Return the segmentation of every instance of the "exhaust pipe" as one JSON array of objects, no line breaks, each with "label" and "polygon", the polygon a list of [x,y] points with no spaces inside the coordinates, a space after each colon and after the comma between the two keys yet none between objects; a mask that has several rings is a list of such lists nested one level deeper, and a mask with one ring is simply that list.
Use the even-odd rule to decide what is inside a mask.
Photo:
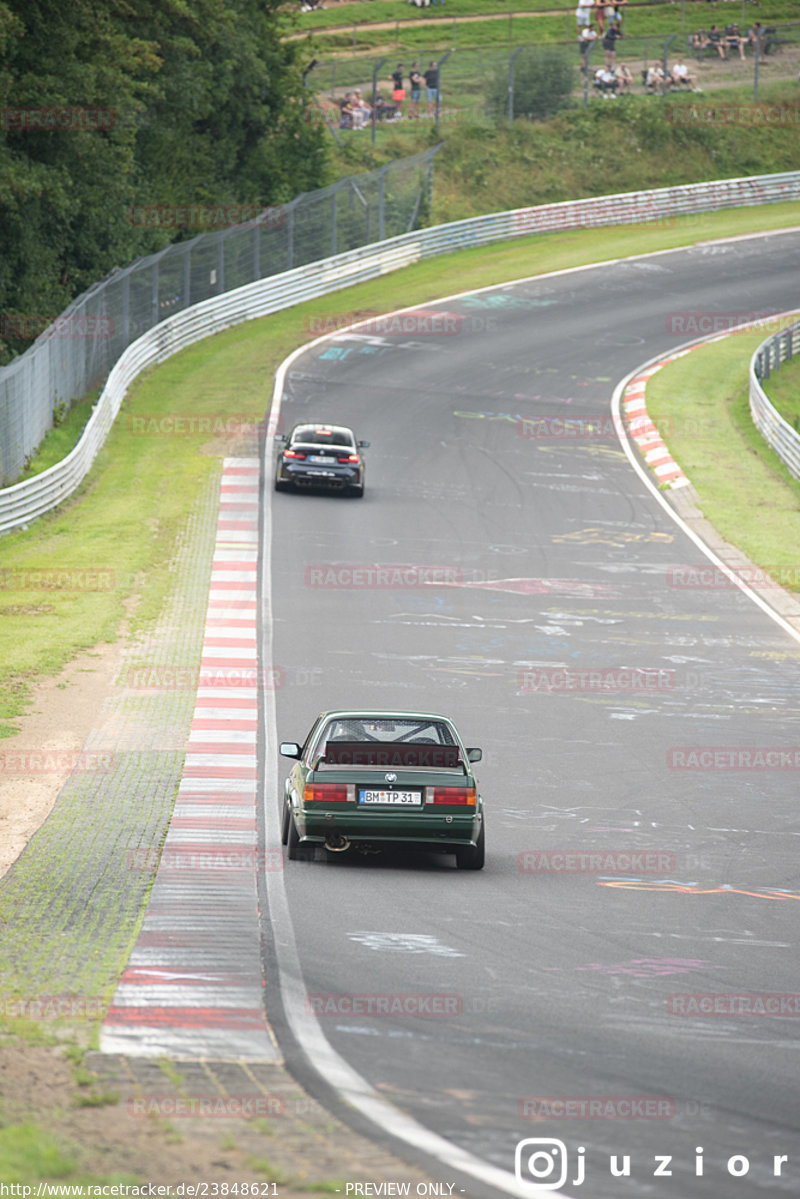
[{"label": "exhaust pipe", "polygon": [[351,844],[348,838],[340,833],[329,833],[325,842],[325,849],[331,852],[343,852],[349,849]]}]

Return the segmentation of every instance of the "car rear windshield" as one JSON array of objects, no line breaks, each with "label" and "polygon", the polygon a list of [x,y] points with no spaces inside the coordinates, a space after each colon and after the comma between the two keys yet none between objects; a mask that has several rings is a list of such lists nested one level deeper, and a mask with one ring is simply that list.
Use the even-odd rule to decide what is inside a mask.
[{"label": "car rear windshield", "polygon": [[296,429],[292,435],[291,444],[322,445],[344,445],[350,447],[354,445],[354,438],[348,431],[335,429],[324,431],[311,427]]},{"label": "car rear windshield", "polygon": [[418,745],[448,745],[453,746],[457,744],[451,730],[444,722],[421,717],[396,719],[363,717],[342,717],[331,720],[325,729],[318,745],[319,750],[323,750],[327,742],[349,742],[400,743]]}]

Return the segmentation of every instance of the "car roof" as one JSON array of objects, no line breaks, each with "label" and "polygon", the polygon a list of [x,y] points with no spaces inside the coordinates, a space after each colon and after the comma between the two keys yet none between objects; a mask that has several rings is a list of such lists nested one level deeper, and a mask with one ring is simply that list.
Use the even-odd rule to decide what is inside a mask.
[{"label": "car roof", "polygon": [[345,719],[349,718],[362,719],[388,719],[401,720],[405,719],[422,720],[441,720],[453,726],[452,719],[439,713],[411,711],[375,710],[355,709],[333,710],[321,712],[316,720],[327,718]]}]

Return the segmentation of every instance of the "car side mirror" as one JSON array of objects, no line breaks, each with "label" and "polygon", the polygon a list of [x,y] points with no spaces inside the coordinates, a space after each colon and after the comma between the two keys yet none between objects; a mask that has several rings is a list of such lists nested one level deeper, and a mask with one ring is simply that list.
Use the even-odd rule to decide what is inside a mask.
[{"label": "car side mirror", "polygon": [[470,762],[476,763],[482,760],[482,749],[474,747],[466,749],[467,757]]},{"label": "car side mirror", "polygon": [[287,436],[284,434],[276,434],[274,438],[275,443],[283,443],[287,441]]},{"label": "car side mirror", "polygon": [[301,748],[297,743],[283,742],[280,745],[280,755],[292,758],[299,759],[301,755]]},{"label": "car side mirror", "polygon": [[362,440],[357,442],[358,448],[364,449],[369,448],[371,442],[364,440]]}]

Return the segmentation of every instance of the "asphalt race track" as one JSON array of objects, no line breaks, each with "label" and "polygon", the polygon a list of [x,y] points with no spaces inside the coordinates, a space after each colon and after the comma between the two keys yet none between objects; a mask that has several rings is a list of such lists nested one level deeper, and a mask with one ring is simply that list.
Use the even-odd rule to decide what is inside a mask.
[{"label": "asphalt race track", "polygon": [[[466,743],[485,749],[478,773],[487,809],[487,863],[483,873],[457,872],[452,857],[429,855],[347,857],[292,862],[272,887],[285,887],[305,986],[311,997],[335,997],[319,1020],[332,1047],[385,1098],[431,1130],[513,1177],[516,1143],[524,1137],[565,1143],[568,1161],[527,1148],[521,1164],[547,1194],[565,1177],[564,1193],[602,1199],[732,1199],[800,1194],[800,1107],[796,933],[800,892],[797,771],[766,767],[754,751],[800,747],[799,644],[737,590],[683,585],[707,561],[631,470],[609,422],[613,386],[640,363],[691,339],[687,313],[778,313],[799,304],[800,233],[699,246],[493,289],[423,309],[451,315],[384,333],[338,334],[293,361],[283,394],[283,425],[309,419],[349,424],[370,443],[364,500],[308,493],[272,494],[269,472],[272,661],[286,672],[274,699],[278,740],[302,740],[319,710],[349,706],[443,711],[454,718]],[[349,1012],[352,995],[437,997],[446,1014],[387,1016]],[[274,836],[279,787],[289,765],[267,760],[268,837]],[[376,564],[419,568],[398,587],[352,569]],[[268,989],[268,1008],[290,1062],[302,1059]],[[752,996],[781,995],[785,1015],[755,1015]],[[609,1155],[630,1155],[630,1177],[611,1177]],[[749,996],[703,1010],[687,996]],[[749,751],[750,756],[690,757],[697,747]],[[775,1178],[773,1156],[789,1156]]]}]

